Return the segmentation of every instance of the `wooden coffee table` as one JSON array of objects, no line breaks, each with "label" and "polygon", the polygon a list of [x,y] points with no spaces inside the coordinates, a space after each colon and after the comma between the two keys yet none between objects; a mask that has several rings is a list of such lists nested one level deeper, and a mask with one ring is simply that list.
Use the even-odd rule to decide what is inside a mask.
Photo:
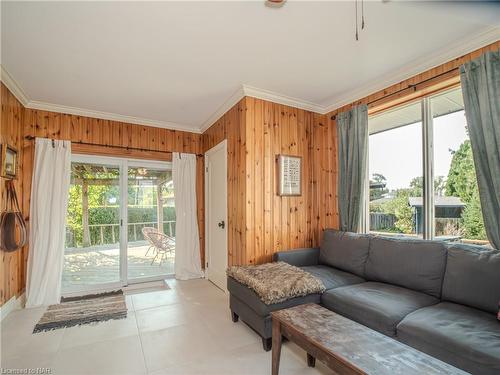
[{"label": "wooden coffee table", "polygon": [[467,374],[461,370],[353,321],[337,314],[316,304],[305,304],[272,313],[272,375],[278,375],[282,340],[285,337],[307,351],[307,362],[310,367],[314,367],[316,359],[322,361],[330,368],[340,374],[458,374]]}]

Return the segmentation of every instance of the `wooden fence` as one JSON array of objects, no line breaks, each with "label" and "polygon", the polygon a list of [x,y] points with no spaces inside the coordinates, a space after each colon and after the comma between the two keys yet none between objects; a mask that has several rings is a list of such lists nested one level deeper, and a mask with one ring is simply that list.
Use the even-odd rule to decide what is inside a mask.
[{"label": "wooden fence", "polygon": [[[460,218],[435,218],[435,235],[438,236],[447,235],[451,235],[459,237],[463,234],[460,225]],[[370,231],[382,231],[387,230],[393,228],[397,220],[396,216],[392,214],[374,212],[376,213],[370,213]]]},{"label": "wooden fence", "polygon": [[376,212],[377,213],[370,213],[370,231],[375,231],[393,228],[397,219],[395,215],[391,214],[384,213],[380,213]]}]

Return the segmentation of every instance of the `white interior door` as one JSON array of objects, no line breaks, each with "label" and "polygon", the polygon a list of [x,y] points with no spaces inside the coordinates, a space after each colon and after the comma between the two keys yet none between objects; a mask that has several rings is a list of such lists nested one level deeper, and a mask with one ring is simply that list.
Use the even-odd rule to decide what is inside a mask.
[{"label": "white interior door", "polygon": [[227,233],[227,144],[225,140],[205,153],[205,168],[206,186],[205,190],[206,206],[206,267],[208,279],[224,291],[226,290],[226,269],[228,264]]}]

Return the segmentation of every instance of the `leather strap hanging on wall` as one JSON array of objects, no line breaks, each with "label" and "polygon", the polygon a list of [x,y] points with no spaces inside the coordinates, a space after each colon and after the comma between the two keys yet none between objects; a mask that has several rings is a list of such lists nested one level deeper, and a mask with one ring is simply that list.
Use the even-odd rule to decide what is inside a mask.
[{"label": "leather strap hanging on wall", "polygon": [[[0,214],[0,249],[9,252],[14,251],[24,246],[27,241],[27,231],[26,224],[22,216],[17,197],[13,181],[9,179],[6,183],[7,198],[6,201],[6,210]],[[19,240],[16,242],[16,227],[19,227]]]}]

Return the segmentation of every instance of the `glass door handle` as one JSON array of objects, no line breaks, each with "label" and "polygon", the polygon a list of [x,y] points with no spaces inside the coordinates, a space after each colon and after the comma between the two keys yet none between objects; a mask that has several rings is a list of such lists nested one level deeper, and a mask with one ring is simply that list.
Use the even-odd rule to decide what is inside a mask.
[{"label": "glass door handle", "polygon": [[226,228],[225,227],[225,223],[223,220],[218,223],[218,227],[220,227],[222,229]]}]

